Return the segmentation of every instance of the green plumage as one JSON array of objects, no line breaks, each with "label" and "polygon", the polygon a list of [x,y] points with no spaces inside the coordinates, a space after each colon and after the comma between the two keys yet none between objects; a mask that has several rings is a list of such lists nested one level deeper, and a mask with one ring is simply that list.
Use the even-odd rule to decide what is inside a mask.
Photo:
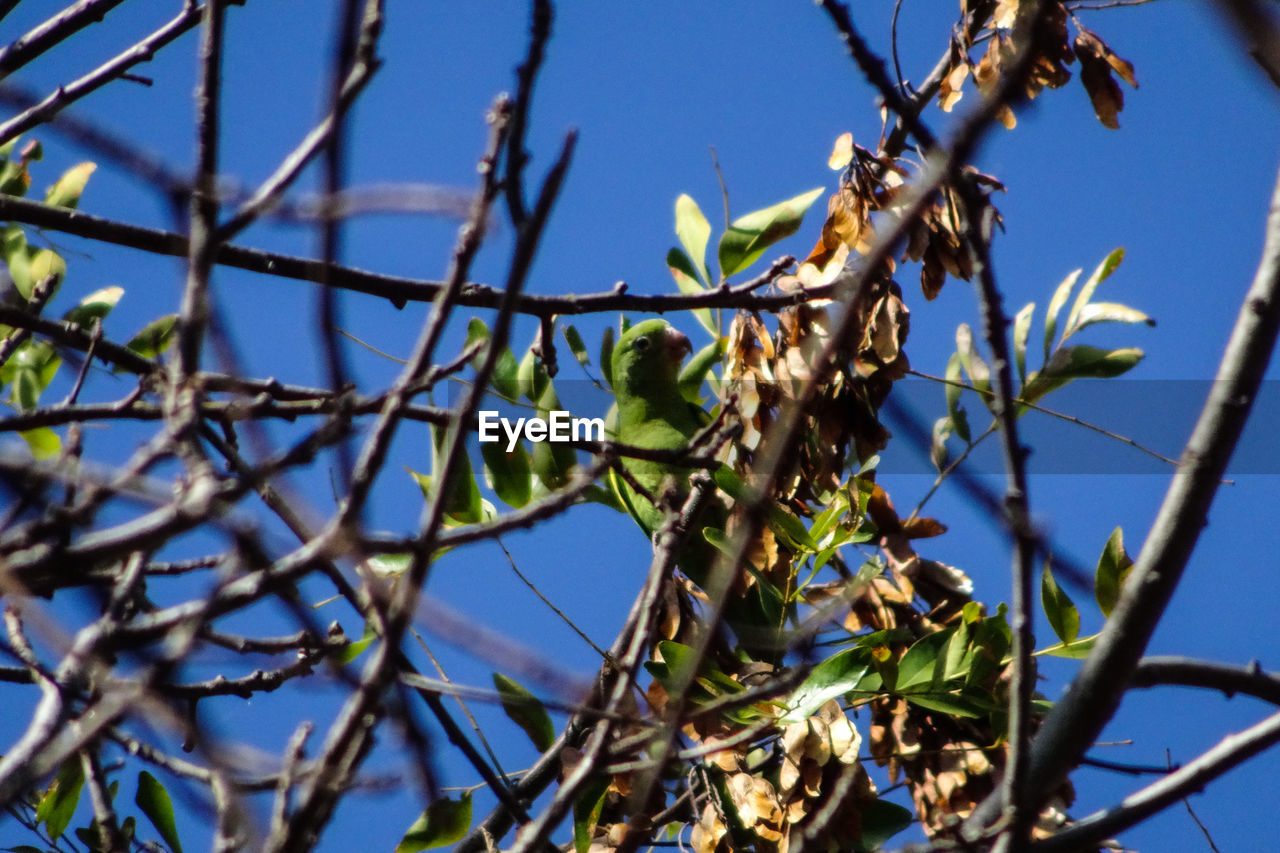
[{"label": "green plumage", "polygon": [[[692,350],[688,339],[661,318],[638,323],[620,337],[613,351],[610,373],[617,406],[616,439],[623,444],[652,450],[680,450],[710,421],[706,414],[685,400],[679,390],[680,363]],[[728,508],[717,492],[704,507],[677,557],[678,566],[692,581],[705,588],[717,552],[701,532],[705,528],[723,531],[728,519]],[[757,645],[746,637],[760,638],[763,633],[773,634],[778,627],[780,607],[764,605],[755,586],[756,595],[744,598],[731,595],[726,607],[726,619],[747,647]],[[629,458],[621,461],[627,472],[654,498],[660,497],[670,477],[682,499],[689,494],[691,469],[671,463]],[[615,493],[650,538],[662,525],[665,513],[618,475],[611,474],[610,480]]]}]

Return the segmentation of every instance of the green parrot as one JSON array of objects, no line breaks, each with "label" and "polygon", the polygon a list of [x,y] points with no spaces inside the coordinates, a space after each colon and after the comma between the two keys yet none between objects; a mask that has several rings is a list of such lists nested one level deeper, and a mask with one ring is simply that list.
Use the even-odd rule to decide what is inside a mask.
[{"label": "green parrot", "polygon": [[[679,386],[681,362],[693,350],[687,337],[662,319],[651,319],[631,327],[619,338],[612,354],[610,373],[617,406],[616,440],[626,445],[653,450],[678,450],[684,447],[711,419],[682,396]],[[751,596],[730,595],[724,615],[743,647],[756,657],[775,657],[781,608],[755,585]],[[728,506],[717,492],[702,510],[677,556],[677,565],[693,581],[704,588],[718,552],[702,533],[704,527],[723,532],[729,516]],[[689,476],[696,470],[673,463],[624,458],[621,465],[655,499],[663,493],[665,479],[672,478],[682,500],[690,492]],[[631,487],[625,479],[611,472],[610,481],[617,497],[650,538],[664,523],[664,511]]]}]

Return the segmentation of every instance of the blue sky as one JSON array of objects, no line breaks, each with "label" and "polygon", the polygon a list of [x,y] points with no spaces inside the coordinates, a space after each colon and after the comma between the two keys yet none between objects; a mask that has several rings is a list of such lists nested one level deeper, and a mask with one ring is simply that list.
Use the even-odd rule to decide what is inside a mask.
[{"label": "blue sky", "polygon": [[[1144,348],[1125,411],[1072,410],[1100,425],[1141,422],[1168,453],[1178,451],[1205,385],[1175,383],[1176,411],[1150,404],[1157,383],[1210,379],[1256,262],[1276,167],[1277,96],[1205,4],[1165,3],[1080,14],[1081,20],[1135,65],[1141,89],[1127,91],[1120,132],[1101,128],[1078,81],[1021,109],[1016,130],[994,132],[975,163],[1008,187],[996,200],[1005,220],[994,254],[1009,313],[1031,300],[1043,308],[1057,283],[1075,267],[1090,270],[1117,245],[1128,254],[1100,295],[1147,311],[1159,325],[1092,329],[1087,343]],[[535,101],[529,145],[535,175],[548,167],[567,128],[580,130],[577,153],[527,286],[538,293],[599,292],[625,280],[633,293],[673,291],[665,266],[676,196],[689,192],[716,223],[721,199],[708,148],[716,149],[735,216],[835,181],[825,163],[835,137],[846,131],[871,148],[880,130],[871,90],[860,80],[824,13],[807,3],[578,3],[562,3]],[[483,114],[497,92],[514,89],[513,67],[523,54],[528,11],[516,3],[427,4],[390,0],[381,71],[353,115],[351,183],[423,182],[470,193],[484,137]],[[1274,632],[1277,470],[1237,457],[1187,575],[1151,651],[1280,666],[1280,637]],[[331,11],[326,5],[257,0],[228,12],[223,168],[248,187],[263,179],[314,122],[324,97]],[[628,519],[590,505],[506,543],[517,565],[598,644],[606,645],[621,625],[650,560],[647,544]],[[1036,452],[1054,463],[1032,481],[1032,508],[1073,562],[1091,567],[1113,527],[1121,526],[1135,555],[1163,495],[1167,475],[1116,473],[1082,459],[1083,474],[1068,475],[1052,444]],[[324,381],[310,329],[314,286],[219,269],[214,289],[248,373],[307,385]],[[578,678],[590,677],[599,661],[517,581],[498,548],[440,561],[428,589],[438,600],[489,625]],[[1141,765],[1183,761],[1267,712],[1250,701],[1164,689],[1132,695],[1103,737],[1133,745],[1098,748],[1098,757]],[[138,70],[155,85],[116,83],[76,105],[75,113],[125,136],[178,167],[191,163],[194,32]],[[52,235],[72,267],[60,299],[115,283],[127,290],[106,331],[119,337],[176,308],[183,274],[179,262]],[[346,231],[343,260],[355,267],[424,278],[443,276],[457,222],[381,215],[357,220]],[[958,490],[945,488],[928,507],[951,531],[921,548],[925,555],[960,566],[976,580],[978,598],[993,604],[1008,597],[1008,547],[999,531]],[[174,14],[177,4],[136,0],[15,77],[41,93],[92,68]],[[1250,849],[1269,820],[1256,792],[1271,789],[1280,756],[1259,757],[1191,801],[1221,850]],[[941,375],[959,322],[978,323],[971,286],[952,279],[934,303],[920,297],[914,267],[899,276],[912,316],[907,351],[915,369]],[[409,786],[396,794],[351,798],[320,849],[390,849],[422,806]],[[244,737],[278,755],[301,710],[298,699],[270,696],[205,704],[228,736]],[[373,527],[412,530],[422,502],[402,467],[429,467],[425,432],[406,427],[369,518]],[[99,216],[174,228],[155,193],[105,163],[90,182],[80,207]],[[342,327],[386,352],[406,354],[426,311],[346,295]],[[943,52],[955,4],[906,3],[898,31],[905,76],[920,80]],[[1139,849],[1206,849],[1185,810],[1174,808],[1122,839]],[[296,226],[262,223],[237,242],[297,254],[316,252],[315,234]],[[1078,775],[1079,813],[1093,811],[1143,782],[1085,770]],[[424,628],[453,679],[485,686],[492,667]],[[475,712],[515,769],[535,757],[498,711],[481,705]],[[40,129],[47,159],[35,168],[37,189],[89,154]],[[877,52],[887,52],[891,1],[856,3],[856,21]],[[880,478],[900,508],[913,506],[932,478],[882,469]],[[139,433],[115,426],[89,438],[91,452],[118,459],[132,451]],[[364,389],[385,385],[397,366],[352,347],[356,378]],[[473,279],[502,283],[509,228],[482,251]],[[0,697],[0,741],[10,742],[33,694]],[[0,39],[13,39],[52,7],[24,3],[0,24]],[[321,513],[332,506],[326,470],[294,483]],[[821,224],[816,211],[794,239],[769,255],[808,252]],[[369,765],[373,770],[403,771],[389,732]],[[1041,691],[1056,697],[1074,665],[1052,661]],[[447,785],[473,785],[474,774],[442,757],[439,768]],[[611,316],[575,320],[593,352]],[[96,393],[109,400],[127,391],[125,383],[101,376]],[[521,322],[512,341],[518,356],[532,339],[534,325]],[[320,613],[358,634],[358,619],[337,609]],[[308,709],[331,710],[336,692],[321,689]],[[954,118],[930,109],[924,118],[943,131]],[[702,333],[690,317],[671,318],[697,341]],[[1262,449],[1271,443],[1265,422],[1250,434]],[[188,812],[185,824],[200,849],[204,838]],[[1075,593],[1092,631],[1097,614]],[[939,389],[928,419],[944,413]],[[566,380],[576,369],[561,349]]]}]

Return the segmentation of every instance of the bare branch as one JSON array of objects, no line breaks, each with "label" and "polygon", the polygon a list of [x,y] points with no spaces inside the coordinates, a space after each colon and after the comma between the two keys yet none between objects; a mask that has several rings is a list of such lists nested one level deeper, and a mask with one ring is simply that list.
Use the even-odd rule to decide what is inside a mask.
[{"label": "bare branch", "polygon": [[[68,105],[126,74],[130,68],[153,57],[155,53],[195,26],[201,18],[204,8],[191,0],[187,0],[185,8],[166,25],[97,69],[66,85],[60,87],[37,105],[0,124],[0,144],[4,144],[30,129],[48,120]],[[102,2],[95,4],[89,0],[79,5],[107,5]],[[91,22],[85,19],[81,26]]]},{"label": "bare branch", "polygon": [[[1245,297],[1209,395],[1155,521],[1115,607],[1096,644],[1065,696],[1057,702],[1034,741],[1029,774],[1037,804],[1059,785],[1113,715],[1128,682],[1190,559],[1219,485],[1254,402],[1280,330],[1280,187],[1278,183],[1268,216],[1263,256],[1251,287]],[[974,837],[997,816],[998,806],[988,799],[965,824],[966,837]]]},{"label": "bare branch", "polygon": [[0,50],[0,78],[5,77],[87,26],[102,21],[109,12],[123,0],[79,0]]}]

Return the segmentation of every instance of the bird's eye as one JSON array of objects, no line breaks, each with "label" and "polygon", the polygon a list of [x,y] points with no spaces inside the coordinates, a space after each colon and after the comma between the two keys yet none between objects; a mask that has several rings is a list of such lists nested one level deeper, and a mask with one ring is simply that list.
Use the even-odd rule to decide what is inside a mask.
[{"label": "bird's eye", "polygon": [[650,339],[646,337],[641,337],[636,339],[633,345],[635,349],[642,352],[648,349],[651,343]]}]

